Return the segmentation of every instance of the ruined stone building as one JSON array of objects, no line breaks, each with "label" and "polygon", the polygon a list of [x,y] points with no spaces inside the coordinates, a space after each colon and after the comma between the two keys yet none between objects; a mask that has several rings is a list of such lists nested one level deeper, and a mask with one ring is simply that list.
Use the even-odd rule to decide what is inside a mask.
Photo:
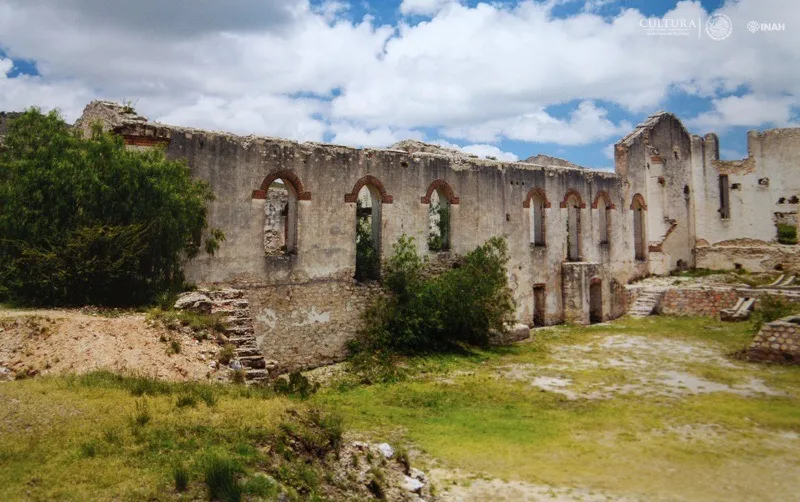
[{"label": "ruined stone building", "polygon": [[[227,239],[215,256],[200,256],[186,265],[186,276],[197,283],[232,285],[247,291],[260,347],[267,357],[293,369],[342,359],[345,343],[358,327],[360,313],[378,286],[371,280],[355,281],[358,249],[373,249],[377,258],[390,256],[392,245],[403,234],[413,237],[420,253],[443,264],[496,236],[505,236],[510,251],[509,282],[517,304],[517,321],[529,325],[596,322],[619,317],[628,309],[624,286],[637,278],[689,267],[765,269],[798,267],[796,246],[777,244],[778,228],[795,228],[800,184],[800,129],[784,129],[748,134],[748,159],[732,162],[720,161],[717,136],[692,136],[672,113],[656,113],[615,145],[616,173],[588,170],[562,160],[541,156],[514,163],[487,160],[416,141],[401,142],[388,149],[362,149],[273,138],[245,137],[153,123],[113,103],[93,102],[75,127],[87,128],[97,120],[134,148],[164,147],[168,157],[186,159],[193,175],[208,182],[216,196],[209,209],[210,227],[223,229]],[[363,277],[380,274],[380,266],[360,272]]]}]

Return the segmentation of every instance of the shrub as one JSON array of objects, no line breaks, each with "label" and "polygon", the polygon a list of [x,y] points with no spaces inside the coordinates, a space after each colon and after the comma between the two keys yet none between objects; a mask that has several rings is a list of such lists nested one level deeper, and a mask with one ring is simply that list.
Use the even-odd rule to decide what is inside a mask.
[{"label": "shrub", "polygon": [[364,358],[367,363],[391,359],[390,353],[416,353],[451,349],[461,343],[481,346],[488,344],[491,331],[504,332],[513,319],[514,303],[506,279],[507,247],[504,239],[494,238],[465,256],[460,266],[435,277],[425,277],[423,262],[416,250],[413,239],[403,235],[393,247],[393,254],[386,263],[383,283],[388,295],[375,300],[365,311],[363,328],[349,347],[355,363]]},{"label": "shrub", "polygon": [[777,224],[777,230],[778,242],[782,244],[786,244],[793,245],[798,243],[797,238],[797,227],[793,225],[783,224]]},{"label": "shrub", "polygon": [[236,384],[244,384],[246,380],[246,372],[244,369],[240,369],[232,372],[231,377],[231,381]]},{"label": "shrub", "polygon": [[754,312],[752,316],[755,332],[759,331],[764,324],[789,316],[800,311],[800,306],[788,302],[781,297],[765,295],[761,299],[757,308]]},{"label": "shrub", "polygon": [[276,393],[306,399],[316,392],[319,387],[319,383],[313,384],[303,375],[299,372],[293,372],[287,377],[283,376],[276,379],[273,384],[273,388]]},{"label": "shrub", "polygon": [[135,403],[134,413],[132,417],[132,424],[135,426],[143,426],[150,422],[151,416],[149,411],[149,407],[146,401],[142,400],[137,400]]},{"label": "shrub", "polygon": [[242,490],[238,483],[237,477],[241,470],[239,466],[233,461],[229,459],[220,457],[213,457],[207,460],[205,471],[205,482],[208,488],[210,499],[225,502],[237,502],[241,500]]},{"label": "shrub", "polygon": [[[203,246],[200,237],[207,226],[207,202],[213,197],[207,184],[192,179],[185,163],[167,160],[162,150],[135,151],[126,149],[121,137],[105,133],[97,126],[88,139],[66,124],[56,112],[45,115],[33,108],[11,122],[0,157],[0,281],[3,287],[0,293],[6,300],[33,305],[70,305],[89,304],[123,306],[150,303],[165,292],[183,288],[182,261],[198,254]],[[224,236],[213,230],[204,247],[213,250]]]}]

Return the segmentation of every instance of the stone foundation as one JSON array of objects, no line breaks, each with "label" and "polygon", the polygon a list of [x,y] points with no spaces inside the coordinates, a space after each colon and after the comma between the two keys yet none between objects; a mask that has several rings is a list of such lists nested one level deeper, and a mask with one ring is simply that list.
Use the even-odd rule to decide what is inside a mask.
[{"label": "stone foundation", "polygon": [[659,314],[675,316],[696,316],[719,317],[721,310],[734,307],[740,298],[756,298],[755,310],[758,309],[760,298],[767,296],[777,296],[788,302],[800,303],[800,292],[759,289],[714,287],[682,288],[667,288],[664,296],[658,308]]},{"label": "stone foundation", "polygon": [[731,270],[739,266],[751,272],[772,272],[779,270],[790,273],[800,274],[800,246],[763,243],[759,244],[739,244],[734,245],[721,245],[696,248],[696,267],[717,270]]},{"label": "stone foundation", "polygon": [[265,357],[279,362],[278,372],[299,370],[342,361],[347,356],[346,343],[355,336],[362,323],[362,314],[372,297],[380,293],[379,284],[358,284],[350,280],[335,280],[271,286],[249,286],[246,292],[254,322],[257,343]]},{"label": "stone foundation", "polygon": [[750,360],[785,362],[800,364],[800,317],[792,316],[773,322],[764,325],[753,341],[746,353],[746,357]]}]

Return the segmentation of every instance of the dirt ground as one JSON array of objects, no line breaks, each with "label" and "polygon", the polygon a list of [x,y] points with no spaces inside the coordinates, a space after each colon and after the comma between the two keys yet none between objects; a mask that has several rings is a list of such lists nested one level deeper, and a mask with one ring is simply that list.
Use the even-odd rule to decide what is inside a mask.
[{"label": "dirt ground", "polygon": [[[213,367],[219,347],[215,341],[199,341],[193,338],[188,330],[169,330],[160,323],[148,320],[144,313],[120,313],[112,315],[76,310],[14,310],[0,308],[0,379],[10,379],[14,377],[71,373],[82,373],[102,369],[125,373],[133,373],[177,381],[200,380],[217,377],[217,371]],[[173,352],[179,343],[179,353]]]}]

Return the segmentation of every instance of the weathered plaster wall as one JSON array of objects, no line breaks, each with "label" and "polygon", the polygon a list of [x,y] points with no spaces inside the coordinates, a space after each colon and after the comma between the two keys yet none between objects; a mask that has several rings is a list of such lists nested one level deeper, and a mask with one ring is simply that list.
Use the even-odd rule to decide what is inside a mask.
[{"label": "weathered plaster wall", "polygon": [[[215,256],[201,256],[188,263],[185,270],[188,278],[199,283],[225,283],[248,289],[261,345],[267,357],[299,366],[341,358],[345,339],[354,334],[369,289],[354,285],[356,212],[355,198],[363,180],[368,180],[381,200],[380,251],[384,258],[391,254],[391,246],[403,233],[415,238],[420,253],[427,254],[430,190],[437,189],[450,199],[450,250],[443,261],[470,251],[495,235],[507,238],[509,249],[509,283],[515,295],[518,322],[532,324],[534,285],[546,287],[546,324],[560,323],[565,318],[562,265],[567,257],[567,218],[572,205],[579,214],[579,261],[593,264],[581,276],[577,299],[570,318],[588,323],[588,285],[599,280],[603,293],[603,319],[622,314],[625,301],[614,297],[630,279],[646,274],[648,263],[634,261],[631,187],[616,174],[573,168],[483,160],[413,142],[402,143],[403,150],[365,150],[271,138],[243,137],[151,123],[107,103],[92,103],[77,126],[85,128],[98,119],[133,147],[163,146],[169,158],[186,159],[193,175],[208,182],[216,197],[209,207],[210,226],[224,230],[227,239]],[[296,250],[292,253],[269,257],[264,248],[267,190],[277,175],[297,197]],[[546,197],[546,246],[531,246],[530,195],[534,189]],[[608,243],[599,243],[601,201],[610,206]]]}]

